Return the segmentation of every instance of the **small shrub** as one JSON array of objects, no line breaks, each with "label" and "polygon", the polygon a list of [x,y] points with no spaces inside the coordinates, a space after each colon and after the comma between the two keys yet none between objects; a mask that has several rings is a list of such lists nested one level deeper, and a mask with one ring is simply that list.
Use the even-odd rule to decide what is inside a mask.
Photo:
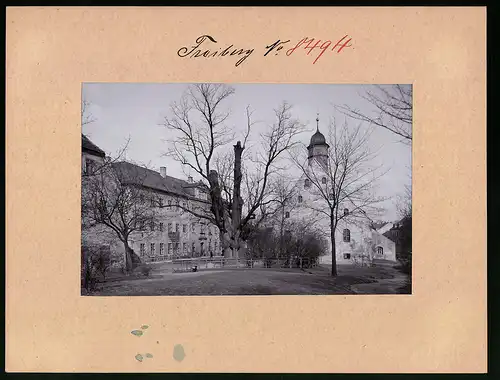
[{"label": "small shrub", "polygon": [[98,271],[94,264],[93,256],[95,255],[95,250],[93,247],[83,246],[81,248],[81,283],[82,289],[89,291],[95,290],[98,279]]},{"label": "small shrub", "polygon": [[399,264],[396,268],[402,272],[406,274],[411,275],[412,269],[412,262],[411,257],[412,256],[398,259]]},{"label": "small shrub", "polygon": [[141,266],[140,267],[140,271],[145,277],[149,277],[152,271],[152,267],[149,265],[145,264]]}]

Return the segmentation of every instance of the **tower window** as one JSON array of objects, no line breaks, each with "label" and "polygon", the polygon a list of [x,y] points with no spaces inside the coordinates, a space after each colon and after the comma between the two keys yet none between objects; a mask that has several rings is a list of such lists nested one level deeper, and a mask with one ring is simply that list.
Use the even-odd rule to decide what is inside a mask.
[{"label": "tower window", "polygon": [[290,212],[287,211],[285,214],[285,218],[289,218],[290,216]]},{"label": "tower window", "polygon": [[305,179],[304,183],[304,187],[307,188],[311,186],[311,183],[309,179]]},{"label": "tower window", "polygon": [[323,177],[322,180],[322,184],[326,184],[327,182],[327,181],[326,177]]},{"label": "tower window", "polygon": [[298,198],[298,202],[301,203],[303,202],[303,197],[299,195]]},{"label": "tower window", "polygon": [[343,241],[346,242],[350,242],[350,230],[348,229],[344,229],[343,232]]},{"label": "tower window", "polygon": [[382,256],[383,256],[383,247],[379,246],[378,248],[377,246],[377,255]]}]

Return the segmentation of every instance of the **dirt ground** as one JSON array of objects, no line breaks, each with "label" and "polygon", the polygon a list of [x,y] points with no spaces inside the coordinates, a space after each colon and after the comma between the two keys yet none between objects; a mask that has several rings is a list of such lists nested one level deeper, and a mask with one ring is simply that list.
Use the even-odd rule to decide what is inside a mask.
[{"label": "dirt ground", "polygon": [[106,296],[149,296],[172,295],[180,296],[193,295],[316,295],[339,294],[343,295],[354,294],[409,294],[408,276],[392,267],[357,267],[346,265],[338,265],[338,276],[334,279],[329,273],[331,269],[327,266],[304,270],[296,269],[225,269],[217,268],[185,273],[172,273],[172,266],[168,264],[155,264],[149,277],[139,275],[125,276],[118,274],[110,275],[106,282],[99,283],[97,290],[87,295]]}]

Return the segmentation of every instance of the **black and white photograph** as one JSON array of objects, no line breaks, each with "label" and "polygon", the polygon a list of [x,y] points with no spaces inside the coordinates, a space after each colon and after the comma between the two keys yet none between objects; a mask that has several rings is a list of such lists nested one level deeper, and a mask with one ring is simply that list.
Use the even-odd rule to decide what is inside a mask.
[{"label": "black and white photograph", "polygon": [[183,83],[82,83],[81,116],[81,294],[87,296],[172,296],[412,294],[412,134],[413,104],[411,84],[377,84]]}]

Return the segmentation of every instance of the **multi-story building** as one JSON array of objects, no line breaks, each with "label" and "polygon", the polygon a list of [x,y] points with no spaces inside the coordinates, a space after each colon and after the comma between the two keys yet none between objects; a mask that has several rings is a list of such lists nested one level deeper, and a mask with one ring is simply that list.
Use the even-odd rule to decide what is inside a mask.
[{"label": "multi-story building", "polygon": [[[144,261],[163,261],[178,257],[190,257],[207,256],[211,253],[215,256],[219,255],[221,251],[218,228],[205,219],[194,215],[190,210],[199,215],[208,215],[210,208],[209,196],[207,187],[200,182],[194,182],[191,176],[187,181],[166,175],[166,167],[161,167],[159,172],[152,170],[127,162],[116,162],[111,164],[114,170],[124,173],[135,173],[126,184],[140,189],[141,202],[149,202],[151,219],[142,219],[139,226],[134,226],[134,230],[130,235],[128,241],[129,247]],[[116,258],[123,258],[124,246],[110,228],[102,225],[97,225],[82,232],[82,242],[109,246]],[[103,152],[82,134],[82,187],[85,187],[85,177],[92,174],[93,157],[90,157],[92,152],[98,152],[102,158]]]},{"label": "multi-story building", "polygon": [[138,230],[131,235],[130,242],[131,248],[143,259],[157,261],[166,260],[176,257],[192,257],[207,256],[211,253],[215,256],[220,254],[221,250],[219,239],[219,232],[216,226],[204,219],[195,215],[208,215],[210,208],[210,201],[207,187],[202,182],[194,182],[192,177],[188,177],[187,181],[166,175],[166,167],[161,167],[159,172],[137,166],[127,162],[119,162],[117,166],[133,168],[141,177],[140,185],[144,192],[146,202],[150,202],[154,215],[151,221],[143,223]]},{"label": "multi-story building", "polygon": [[[301,221],[305,224],[309,221],[314,221],[316,227],[323,232],[330,242],[330,219],[322,210],[328,214],[328,207],[323,195],[318,195],[315,187],[311,180],[312,177],[315,183],[320,183],[324,187],[324,191],[328,191],[329,185],[328,170],[327,166],[329,161],[329,147],[324,136],[319,130],[319,121],[317,118],[318,126],[317,131],[312,135],[308,148],[308,158],[307,175],[303,174],[296,183],[295,194],[297,198],[292,207],[285,209],[285,217],[292,221]],[[354,218],[348,217],[350,212],[354,206],[349,202],[340,205],[339,209],[346,217],[341,219],[337,227],[335,239],[336,243],[336,263],[351,263],[358,258],[396,260],[396,251],[394,242],[380,232],[373,228],[371,219],[365,214]],[[324,263],[332,263],[332,247],[329,243],[329,249],[319,260]]]}]

